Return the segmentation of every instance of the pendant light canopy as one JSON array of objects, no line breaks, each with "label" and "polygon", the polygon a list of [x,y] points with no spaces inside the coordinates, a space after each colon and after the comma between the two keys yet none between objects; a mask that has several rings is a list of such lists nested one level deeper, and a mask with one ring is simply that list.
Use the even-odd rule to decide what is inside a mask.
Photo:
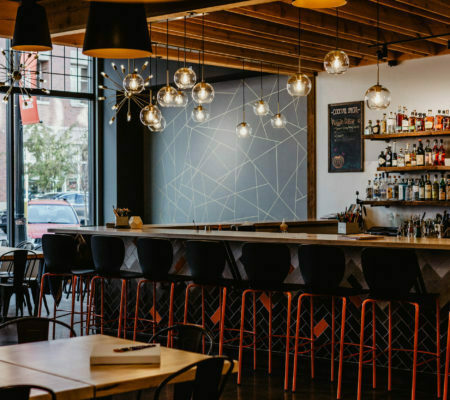
[{"label": "pendant light canopy", "polygon": [[17,10],[14,32],[11,48],[18,51],[36,52],[52,50],[52,45],[46,12],[43,6],[37,4],[37,0],[22,0],[20,5]]},{"label": "pendant light canopy", "polygon": [[147,57],[152,53],[150,37],[146,19],[145,8],[143,4],[127,4],[103,2],[91,2],[90,7],[83,48],[83,54],[93,57],[104,58],[129,59]]},{"label": "pendant light canopy", "polygon": [[254,113],[258,116],[264,116],[268,114],[270,110],[268,105],[263,99],[263,78],[262,63],[261,61],[260,74],[260,99],[256,101],[253,105],[253,109]]},{"label": "pendant light canopy", "polygon": [[250,125],[244,120],[246,120],[245,115],[245,62],[243,59],[242,70],[242,109],[243,117],[242,122],[237,125],[236,128],[236,133],[239,138],[246,138],[252,135],[252,129]]},{"label": "pendant light canopy", "polygon": [[192,119],[196,122],[201,123],[206,122],[209,118],[210,115],[208,110],[206,109],[200,104],[193,109],[192,114]]},{"label": "pendant light canopy", "polygon": [[334,75],[339,75],[345,73],[348,69],[350,65],[349,58],[346,53],[338,48],[339,40],[339,19],[338,8],[336,8],[336,49],[328,52],[324,59],[324,67],[327,73]]},{"label": "pendant light canopy", "polygon": [[314,9],[327,8],[333,8],[342,6],[346,4],[347,4],[347,0],[293,0],[292,5],[297,7]]},{"label": "pendant light canopy", "polygon": [[298,12],[298,72],[290,76],[287,82],[287,90],[290,95],[294,97],[299,97],[306,96],[310,93],[312,85],[310,80],[308,76],[301,72],[301,10],[299,7]]},{"label": "pendant light canopy", "polygon": [[280,94],[279,79],[280,77],[279,72],[279,68],[278,66],[277,81],[277,113],[272,116],[271,121],[271,126],[276,129],[281,129],[285,127],[286,125],[286,119],[284,115],[280,113]]}]

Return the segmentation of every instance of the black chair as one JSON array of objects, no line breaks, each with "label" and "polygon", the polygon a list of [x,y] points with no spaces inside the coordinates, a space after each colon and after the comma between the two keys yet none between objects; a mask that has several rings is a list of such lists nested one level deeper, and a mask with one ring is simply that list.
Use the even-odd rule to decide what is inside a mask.
[{"label": "black chair", "polygon": [[[285,360],[285,389],[287,390],[288,383],[289,361],[289,344],[292,295],[290,291],[295,289],[295,285],[288,285],[283,283],[289,272],[291,265],[291,259],[289,247],[281,244],[261,243],[245,243],[242,248],[242,255],[240,259],[246,272],[248,280],[243,283],[248,287],[242,292],[242,303],[239,342],[239,359],[238,384],[241,384],[244,341],[244,336],[249,334],[253,337],[253,341],[251,345],[253,348],[253,368],[256,369],[256,344],[257,338],[256,325],[257,327],[256,314],[257,294],[267,294],[267,307],[269,316],[268,337],[268,372],[271,373],[272,369],[272,339],[274,336],[286,338]],[[272,299],[273,293],[284,293],[287,298],[287,322],[285,334],[281,335],[273,335],[272,328]],[[252,330],[245,330],[245,325],[246,299],[248,294],[253,294],[253,317]]]},{"label": "black chair", "polygon": [[193,288],[201,288],[201,324],[204,329],[206,325],[205,291],[211,288],[215,288],[219,289],[219,314],[218,318],[219,334],[219,355],[223,355],[224,317],[224,312],[226,303],[227,289],[227,282],[222,276],[226,263],[226,251],[222,242],[201,240],[189,240],[185,242],[186,248],[186,258],[193,283],[191,283],[186,287],[184,317],[183,324],[188,323],[189,298],[190,293]]},{"label": "black chair", "polygon": [[[89,281],[92,277],[94,273],[94,268],[84,268],[76,267],[77,251],[75,237],[63,234],[44,234],[42,237],[42,246],[44,255],[45,267],[45,272],[42,276],[41,281],[38,316],[41,316],[42,300],[47,290],[52,294],[54,301],[53,318],[60,318],[70,314],[71,318],[71,327],[73,328],[75,324],[75,315],[79,313],[80,317],[80,335],[84,333],[84,317],[87,313],[83,310],[84,304],[83,280]],[[76,288],[79,281],[80,285],[80,311],[75,311],[76,291],[72,289],[72,301],[71,310],[57,309],[63,293],[63,282],[70,279],[72,288]],[[64,314],[57,316],[58,311]]]},{"label": "black chair", "polygon": [[61,321],[47,318],[37,317],[23,317],[25,318],[14,319],[0,325],[0,345],[4,346],[7,345],[27,343],[49,340],[49,329],[51,324],[60,327],[68,333],[70,337],[75,337],[76,335],[73,329],[68,325]]},{"label": "black chair", "polygon": [[155,335],[153,335],[149,341],[151,343],[162,343],[165,338],[167,341],[167,347],[198,353],[201,353],[209,355],[212,353],[214,346],[214,340],[211,332],[201,326],[192,324],[178,324],[158,331]]},{"label": "black chair", "polygon": [[[233,369],[233,361],[230,357],[218,356],[194,363],[180,370],[166,378],[157,388],[154,395],[154,400],[158,400],[161,398],[167,399],[171,398],[177,400],[188,400],[192,399],[199,400],[219,400],[223,392],[226,383]],[[195,377],[194,381],[190,382],[175,383],[173,386],[173,395],[169,397],[166,393],[162,394],[169,384],[184,374],[188,373],[192,373],[195,368]]]},{"label": "black chair", "polygon": [[[121,336],[123,326],[123,337],[126,337],[128,316],[127,309],[127,297],[128,283],[130,280],[137,279],[142,277],[142,273],[135,272],[121,269],[125,256],[125,246],[123,240],[119,237],[95,235],[91,239],[91,243],[92,255],[95,268],[95,275],[92,279],[91,282],[88,306],[88,315],[86,333],[88,335],[91,328],[92,320],[96,318],[100,319],[100,331],[103,335],[104,329],[104,280],[108,281],[117,279],[121,281],[121,296],[119,310],[117,336]],[[100,301],[100,313],[93,312],[93,308],[95,295],[95,284],[98,280],[101,284]]]},{"label": "black chair", "polygon": [[[412,399],[415,399],[418,358],[418,354],[426,354],[430,361],[434,358],[436,359],[437,397],[441,395],[440,352],[440,307],[438,294],[410,293],[411,290],[420,277],[420,268],[415,251],[407,249],[383,249],[367,248],[362,251],[361,260],[364,277],[369,288],[369,297],[363,301],[361,309],[361,323],[359,353],[358,388],[357,400],[361,400],[362,392],[362,371],[363,363],[371,362],[373,373],[373,388],[376,388],[376,359],[377,355],[376,334],[376,303],[381,302],[388,302],[388,346],[385,350],[388,356],[388,391],[392,389],[391,367],[392,363],[392,351],[405,351],[413,353],[412,382]],[[394,302],[412,306],[414,310],[414,324],[413,349],[396,348],[392,345],[394,328],[392,315]],[[423,306],[430,306],[436,310],[436,352],[427,352],[419,350],[420,311]],[[365,345],[364,338],[367,305],[372,305],[372,345]],[[362,359],[367,352],[370,356],[369,360]],[[404,336],[403,324],[401,329]]]},{"label": "black chair", "polygon": [[42,386],[36,385],[15,385],[13,386],[0,387],[0,398],[3,400],[29,400],[30,396],[30,390],[34,389],[47,392],[50,396],[51,400],[56,400],[56,396],[55,392],[48,388]]},{"label": "black chair", "polygon": [[[190,277],[172,274],[168,274],[173,262],[173,249],[171,241],[166,239],[144,238],[139,238],[136,243],[139,262],[144,278],[138,282],[136,296],[135,318],[133,340],[136,340],[137,334],[142,332],[146,332],[147,328],[138,330],[138,322],[149,322],[155,336],[156,332],[156,328],[159,324],[157,309],[157,284],[170,283],[170,293],[168,321],[167,326],[172,326],[174,323],[173,315],[174,311],[174,300],[175,284],[189,281]],[[151,319],[139,316],[139,304],[141,297],[141,290],[146,283],[152,283],[152,298]]]}]

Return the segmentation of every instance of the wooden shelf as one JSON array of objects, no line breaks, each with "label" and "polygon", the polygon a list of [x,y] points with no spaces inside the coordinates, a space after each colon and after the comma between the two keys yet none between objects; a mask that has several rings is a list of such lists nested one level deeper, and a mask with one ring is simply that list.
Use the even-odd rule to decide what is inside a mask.
[{"label": "wooden shelf", "polygon": [[358,204],[374,206],[382,206],[386,207],[393,206],[399,206],[403,207],[412,206],[419,206],[446,207],[450,207],[450,201],[432,201],[434,200],[426,201],[410,201],[388,200],[379,201],[373,200],[358,200]]},{"label": "wooden shelf", "polygon": [[384,172],[396,172],[400,173],[409,172],[417,172],[446,171],[450,171],[450,166],[409,166],[407,167],[379,167],[378,166],[377,171]]},{"label": "wooden shelf", "polygon": [[389,141],[393,139],[412,138],[428,137],[433,136],[437,137],[440,136],[450,136],[450,130],[441,130],[439,131],[427,131],[413,132],[409,132],[390,134],[381,134],[363,135],[363,138],[367,140],[373,140],[378,141],[382,140],[385,141]]}]

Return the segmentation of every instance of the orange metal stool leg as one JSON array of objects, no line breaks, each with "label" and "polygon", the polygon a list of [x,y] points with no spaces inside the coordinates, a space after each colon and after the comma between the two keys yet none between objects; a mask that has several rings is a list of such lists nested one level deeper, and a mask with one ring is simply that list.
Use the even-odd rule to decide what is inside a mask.
[{"label": "orange metal stool leg", "polygon": [[342,399],[342,373],[344,353],[344,345],[345,331],[346,317],[346,313],[347,299],[344,297],[342,297],[342,305],[341,328],[340,340],[339,347],[340,345],[339,355],[339,363],[338,378],[337,399]]},{"label": "orange metal stool leg", "polygon": [[245,290],[242,295],[241,314],[240,330],[239,343],[239,347],[238,368],[238,372],[237,383],[241,385],[242,373],[242,369],[243,347],[244,330],[245,316],[245,303],[246,295],[251,291],[249,290]]},{"label": "orange metal stool leg", "polygon": [[335,355],[335,306],[335,298],[336,297],[332,296],[332,306],[331,304],[332,310],[331,333],[331,364],[330,381],[334,383],[334,379]]},{"label": "orange metal stool leg", "polygon": [[185,300],[184,315],[184,319],[183,323],[186,324],[187,322],[188,306],[190,290],[193,286],[194,288],[194,284],[190,284],[186,287],[185,296]]},{"label": "orange metal stool leg", "polygon": [[220,315],[220,319],[219,323],[220,323],[219,344],[219,356],[223,355],[224,334],[225,318],[226,305],[227,293],[227,289],[225,286],[222,291],[222,297]]},{"label": "orange metal stool leg", "polygon": [[272,370],[272,294],[273,293],[269,292],[269,329],[269,333],[268,337],[269,341],[268,350],[268,373],[271,374]]},{"label": "orange metal stool leg", "polygon": [[365,319],[366,305],[372,300],[364,300],[362,304],[361,317],[360,340],[359,358],[358,375],[357,400],[361,400],[362,392],[362,373],[363,361],[364,335]]},{"label": "orange metal stool leg", "polygon": [[253,309],[252,307],[253,315],[253,370],[256,370],[257,360],[256,344],[257,336],[257,330],[256,306],[256,294],[257,293],[253,292]]},{"label": "orange metal stool leg", "polygon": [[441,361],[440,354],[441,356],[440,335],[440,307],[439,296],[436,300],[436,356],[437,354],[436,360],[437,390],[437,397],[440,398],[441,396],[441,371],[440,367]]},{"label": "orange metal stool leg", "polygon": [[448,396],[448,390],[449,378],[448,380],[449,375],[450,353],[450,312],[449,314],[449,318],[447,334],[447,341],[446,358],[444,376],[443,400],[447,400]]},{"label": "orange metal stool leg", "polygon": [[295,392],[296,390],[297,376],[298,358],[299,336],[300,325],[301,309],[302,301],[305,296],[306,298],[305,294],[301,294],[298,299],[297,306],[297,315],[295,335],[294,353],[293,366],[293,374],[292,391]]},{"label": "orange metal stool leg", "polygon": [[372,301],[372,386],[374,390],[376,387],[376,303]]},{"label": "orange metal stool leg", "polygon": [[411,304],[413,305],[415,310],[414,327],[414,339],[413,362],[413,374],[412,381],[411,400],[415,400],[416,394],[416,389],[417,367],[418,344],[419,324],[419,317],[420,309],[418,304],[416,303]]},{"label": "orange metal stool leg", "polygon": [[136,340],[137,333],[137,329],[139,312],[139,306],[140,294],[141,286],[147,281],[145,280],[140,280],[137,285],[136,298],[135,312],[134,325],[133,340]]},{"label": "orange metal stool leg", "polygon": [[388,309],[388,391],[392,391],[392,302],[389,302]]},{"label": "orange metal stool leg", "polygon": [[311,352],[310,352],[311,374],[311,378],[314,379],[315,375],[315,355],[314,334],[314,300],[312,296],[310,298],[310,346]]},{"label": "orange metal stool leg", "polygon": [[126,290],[125,285],[125,280],[122,280],[121,291],[121,295],[119,313],[119,317],[118,326],[117,337],[119,337],[120,339],[122,328],[122,324],[124,309],[124,294]]},{"label": "orange metal stool leg", "polygon": [[288,390],[289,382],[289,359],[290,353],[289,355],[290,345],[290,339],[291,317],[292,293],[288,292],[286,293],[287,297],[287,314],[286,335],[286,339],[285,362],[285,371],[284,390],[286,391]]},{"label": "orange metal stool leg", "polygon": [[[74,275],[72,278],[72,294],[71,313],[71,318],[70,325],[73,330],[74,325],[75,309],[75,297],[77,281],[77,276]],[[81,313],[80,316],[81,318]]]}]

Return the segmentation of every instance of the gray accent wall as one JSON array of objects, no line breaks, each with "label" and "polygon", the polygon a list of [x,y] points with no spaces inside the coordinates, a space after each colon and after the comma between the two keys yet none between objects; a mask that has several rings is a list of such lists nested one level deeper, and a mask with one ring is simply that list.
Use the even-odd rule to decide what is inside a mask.
[{"label": "gray accent wall", "polygon": [[286,92],[286,77],[280,77],[280,110],[286,116],[288,123],[285,129],[273,129],[270,123],[270,117],[277,109],[277,76],[267,75],[263,77],[264,100],[269,102],[271,113],[263,117],[255,116],[251,105],[260,97],[260,78],[248,78],[245,82],[246,120],[253,129],[251,138],[239,139],[235,132],[236,125],[242,121],[242,80],[237,80],[215,83],[215,100],[207,106],[211,114],[208,122],[199,125],[190,118],[194,104],[191,99],[186,109],[171,108],[162,110],[168,126],[161,134],[148,132],[149,138],[146,142],[144,165],[146,170],[145,195],[145,222],[158,223],[214,222],[292,220],[307,219],[307,111],[306,98],[294,99]]}]

